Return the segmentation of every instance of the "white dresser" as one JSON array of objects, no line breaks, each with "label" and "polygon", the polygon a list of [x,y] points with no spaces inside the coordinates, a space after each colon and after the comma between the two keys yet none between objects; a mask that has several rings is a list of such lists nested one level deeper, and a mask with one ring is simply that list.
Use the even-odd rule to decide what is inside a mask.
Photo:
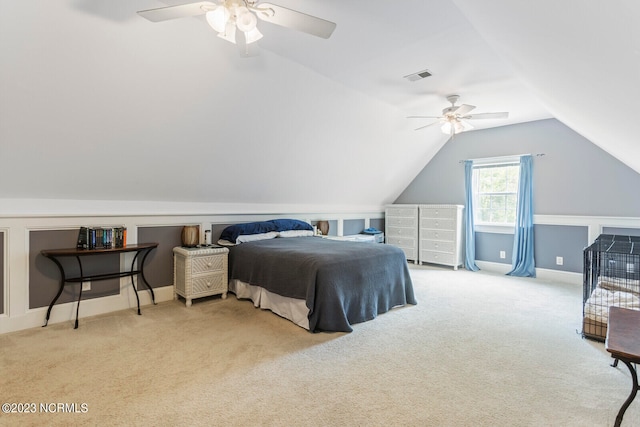
[{"label": "white dresser", "polygon": [[404,251],[407,259],[419,263],[418,242],[418,205],[398,204],[385,206],[385,233],[386,243],[399,247]]},{"label": "white dresser", "polygon": [[211,247],[193,248],[175,247],[173,251],[174,255],[174,299],[179,295],[185,298],[187,307],[192,306],[192,299],[213,295],[222,294],[222,299],[226,298],[228,289],[228,249],[224,247]]},{"label": "white dresser", "polygon": [[464,207],[460,205],[449,205],[439,204],[437,205],[419,205],[419,262],[431,263],[452,266],[456,271],[463,263],[462,214]]}]

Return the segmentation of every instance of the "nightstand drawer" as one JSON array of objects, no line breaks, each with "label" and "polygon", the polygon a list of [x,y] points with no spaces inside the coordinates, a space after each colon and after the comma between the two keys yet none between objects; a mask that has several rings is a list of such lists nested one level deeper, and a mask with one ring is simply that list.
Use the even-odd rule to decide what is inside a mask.
[{"label": "nightstand drawer", "polygon": [[192,260],[192,274],[198,274],[216,271],[219,271],[223,269],[224,257],[219,255],[213,255],[215,256],[194,257]]},{"label": "nightstand drawer", "polygon": [[198,277],[193,279],[192,286],[192,295],[196,295],[202,293],[208,293],[217,291],[222,292],[227,292],[227,284],[225,281],[225,276],[221,271],[220,273],[203,276]]}]

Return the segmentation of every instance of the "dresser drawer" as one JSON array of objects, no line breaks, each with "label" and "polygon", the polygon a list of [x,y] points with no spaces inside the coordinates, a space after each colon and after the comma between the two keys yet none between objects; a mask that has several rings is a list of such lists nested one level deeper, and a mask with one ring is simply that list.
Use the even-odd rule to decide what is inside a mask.
[{"label": "dresser drawer", "polygon": [[450,230],[456,230],[456,221],[453,219],[428,219],[422,218],[420,224],[420,228],[427,229]]},{"label": "dresser drawer", "polygon": [[389,244],[403,248],[414,248],[416,247],[417,239],[408,237],[407,238],[401,237],[393,237],[387,236],[386,241],[387,244]]},{"label": "dresser drawer", "polygon": [[386,217],[387,226],[404,227],[413,228],[417,227],[417,218],[413,217]]},{"label": "dresser drawer", "polygon": [[217,271],[221,271],[224,266],[224,256],[215,255],[214,256],[194,257],[192,260],[192,274],[199,274]]},{"label": "dresser drawer", "polygon": [[388,226],[386,230],[387,237],[402,237],[417,238],[417,228],[398,227]]},{"label": "dresser drawer", "polygon": [[452,219],[456,218],[457,209],[452,208],[443,208],[420,208],[420,218],[432,218],[436,219],[441,218],[447,218]]},{"label": "dresser drawer", "polygon": [[430,251],[421,251],[420,261],[424,262],[447,265],[454,265],[454,254],[450,253],[446,253]]},{"label": "dresser drawer", "polygon": [[455,232],[451,230],[442,230],[429,229],[421,231],[421,236],[423,240],[432,240],[447,241],[454,242]]},{"label": "dresser drawer", "polygon": [[417,215],[417,209],[415,208],[399,207],[390,207],[392,208],[387,208],[386,212],[386,216],[412,217],[418,216]]},{"label": "dresser drawer", "polygon": [[445,253],[449,253],[453,254],[455,249],[454,242],[441,241],[433,240],[420,240],[420,249],[427,251],[436,251]]},{"label": "dresser drawer", "polygon": [[225,275],[221,272],[219,273],[211,274],[204,276],[199,276],[193,279],[191,292],[193,297],[194,296],[201,293],[218,293],[227,292],[227,284],[225,281]]}]

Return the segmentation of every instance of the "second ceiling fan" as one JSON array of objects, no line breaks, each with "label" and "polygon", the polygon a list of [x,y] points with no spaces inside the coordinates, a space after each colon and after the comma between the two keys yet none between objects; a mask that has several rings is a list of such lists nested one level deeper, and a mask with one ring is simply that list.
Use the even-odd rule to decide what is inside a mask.
[{"label": "second ceiling fan", "polygon": [[459,100],[459,95],[450,95],[446,98],[452,105],[442,110],[442,115],[438,116],[409,116],[406,118],[417,118],[438,119],[438,121],[416,128],[416,130],[422,129],[439,123],[443,123],[441,129],[443,133],[453,135],[465,131],[473,129],[473,126],[467,122],[467,120],[484,119],[499,119],[508,118],[508,112],[483,113],[473,114],[468,114],[477,107],[472,105],[464,104],[457,106],[454,104]]}]

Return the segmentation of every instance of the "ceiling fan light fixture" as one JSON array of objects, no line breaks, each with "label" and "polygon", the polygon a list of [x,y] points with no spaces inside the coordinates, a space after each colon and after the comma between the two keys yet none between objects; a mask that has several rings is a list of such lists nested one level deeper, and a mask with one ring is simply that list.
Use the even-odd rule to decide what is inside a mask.
[{"label": "ceiling fan light fixture", "polygon": [[236,9],[236,24],[239,30],[247,33],[255,29],[257,24],[257,19],[256,15],[252,13],[245,7],[240,7]]},{"label": "ceiling fan light fixture", "polygon": [[221,5],[212,10],[207,12],[206,17],[208,23],[213,29],[219,33],[223,33],[227,24],[229,20],[230,16],[229,10],[225,6]]},{"label": "ceiling fan light fixture", "polygon": [[227,21],[225,29],[223,31],[218,33],[218,37],[219,37],[230,42],[234,44],[236,44],[236,27],[235,22],[232,21],[234,20],[231,20]]},{"label": "ceiling fan light fixture", "polygon": [[247,45],[248,44],[253,43],[259,40],[263,37],[262,33],[256,28],[258,27],[254,27],[253,30],[245,32],[244,31]]}]

